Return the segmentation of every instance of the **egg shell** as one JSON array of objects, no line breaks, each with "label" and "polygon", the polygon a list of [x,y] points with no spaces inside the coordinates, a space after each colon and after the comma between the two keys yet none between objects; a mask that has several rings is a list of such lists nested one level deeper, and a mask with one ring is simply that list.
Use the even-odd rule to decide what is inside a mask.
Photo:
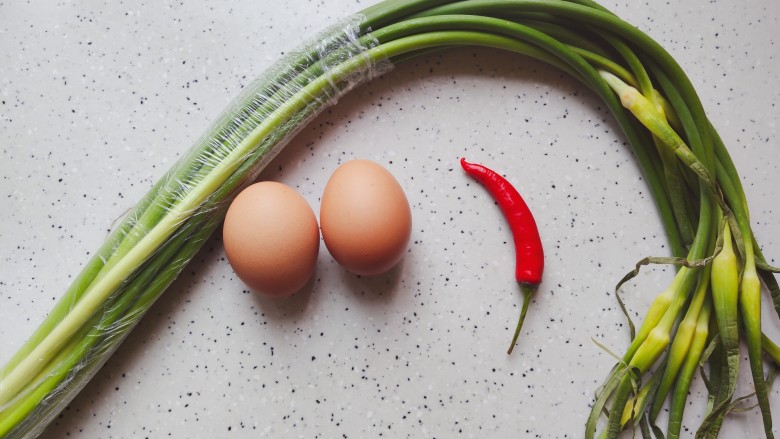
[{"label": "egg shell", "polygon": [[411,234],[412,219],[410,206],[402,187],[390,172],[377,163],[367,160],[352,160],[341,165],[333,174],[325,187],[321,202],[320,217],[322,236],[327,248],[336,261],[353,273],[364,275],[375,275],[388,271],[400,261],[406,251]]},{"label": "egg shell", "polygon": [[253,290],[271,296],[287,296],[301,289],[311,277],[315,268],[320,242],[318,225],[314,212],[302,195],[282,183],[266,181],[250,185],[234,199],[227,212],[223,228],[223,242],[228,261],[239,278]]}]

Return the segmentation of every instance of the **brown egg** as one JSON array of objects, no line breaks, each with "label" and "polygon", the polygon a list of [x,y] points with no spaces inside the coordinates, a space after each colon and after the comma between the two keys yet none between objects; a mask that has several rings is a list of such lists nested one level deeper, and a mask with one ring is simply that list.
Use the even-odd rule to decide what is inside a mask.
[{"label": "brown egg", "polygon": [[293,189],[281,183],[268,181],[250,185],[237,196],[228,209],[223,228],[223,241],[228,261],[240,279],[253,290],[272,296],[287,296],[301,289],[313,275],[319,248],[319,229],[313,210],[302,196]]},{"label": "brown egg", "polygon": [[330,178],[323,193],[320,212],[321,230],[326,246],[336,261],[353,273],[364,275],[373,275],[385,272],[397,264],[405,252],[411,235],[411,210],[403,189],[393,175],[379,164],[366,160],[354,160],[341,165]]}]

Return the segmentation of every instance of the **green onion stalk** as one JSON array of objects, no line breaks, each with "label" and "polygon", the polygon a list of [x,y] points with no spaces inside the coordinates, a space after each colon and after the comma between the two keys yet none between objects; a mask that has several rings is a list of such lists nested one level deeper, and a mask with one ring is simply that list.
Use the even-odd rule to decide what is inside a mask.
[{"label": "green onion stalk", "polygon": [[[653,303],[633,340],[598,394],[583,432],[590,439],[601,426],[601,437],[614,438],[626,427],[650,422],[656,432],[655,417],[671,391],[668,436],[676,438],[693,372],[707,357],[714,380],[709,380],[712,403],[701,428],[702,434],[716,432],[731,409],[738,365],[738,341],[746,341],[756,396],[767,436],[772,438],[772,420],[762,368],[764,352],[777,362],[780,349],[761,332],[760,277],[772,292],[776,310],[780,310],[780,289],[751,232],[747,201],[736,169],[714,127],[710,123],[690,80],[671,56],[651,38],[591,0],[385,0],[332,27],[263,74],[152,189],[114,231],[37,330],[0,371],[0,437],[32,437],[41,432],[90,379],[218,227],[230,202],[305,124],[349,90],[386,72],[390,66],[437,51],[470,45],[498,49],[543,61],[574,77],[605,102],[623,132],[647,182],[669,240],[673,261],[681,266],[673,282]],[[706,346],[720,343],[724,355],[709,355]],[[735,287],[735,272],[742,282]]]}]

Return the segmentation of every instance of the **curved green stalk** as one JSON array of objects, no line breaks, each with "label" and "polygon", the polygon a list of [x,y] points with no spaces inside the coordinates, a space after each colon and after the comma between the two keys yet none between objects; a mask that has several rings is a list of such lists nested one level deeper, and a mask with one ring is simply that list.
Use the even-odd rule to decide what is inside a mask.
[{"label": "curved green stalk", "polygon": [[634,87],[638,87],[636,80],[630,72],[616,62],[590,51],[573,46],[572,45],[571,49],[590,63],[596,68],[608,71]]},{"label": "curved green stalk", "polygon": [[[643,416],[647,407],[651,402],[653,395],[656,394],[658,387],[661,383],[662,374],[658,373],[654,373],[645,385],[642,386],[637,396],[627,403],[621,419],[621,428],[625,429],[628,426],[634,427],[638,424],[641,424],[644,419]],[[665,370],[667,360],[666,356],[659,365],[657,371]],[[603,431],[604,435],[606,435],[606,431]]]},{"label": "curved green stalk", "polygon": [[[715,151],[718,161],[718,178],[725,197],[733,208],[735,212],[735,217],[749,218],[749,214],[747,202],[738,173],[734,164],[729,155],[723,142],[712,126],[711,129],[714,141]],[[770,291],[772,296],[773,304],[777,315],[780,316],[780,287],[773,273],[763,270],[759,270],[759,274]],[[766,261],[757,242],[755,237],[751,232],[752,246],[754,256],[758,261],[766,263]],[[745,226],[749,227],[749,221],[745,221]]]},{"label": "curved green stalk", "polygon": [[[666,145],[670,146],[675,153],[693,170],[698,174],[707,185],[702,185],[699,226],[688,256],[693,259],[701,258],[708,247],[709,240],[711,201],[713,193],[717,191],[713,177],[715,170],[710,170],[704,162],[700,161],[668,125],[655,106],[635,89],[629,86],[613,75],[601,71],[602,76],[621,97],[621,102],[650,130]],[[681,293],[672,297],[669,306],[656,326],[653,321],[647,322],[647,326],[652,328],[649,332],[647,340],[635,341],[632,346],[639,344],[635,354],[630,347],[627,355],[633,355],[630,362],[641,362],[649,367],[656,361],[668,344],[672,327],[677,318],[686,296],[688,288],[684,288]],[[617,389],[608,421],[607,430],[607,438],[615,438],[621,429],[621,418],[631,390],[630,383],[624,381]],[[710,157],[705,151],[701,151],[703,157]]]},{"label": "curved green stalk", "polygon": [[654,395],[649,414],[650,420],[655,421],[670,390],[691,348],[702,307],[705,301],[710,283],[710,273],[713,265],[708,264],[703,270],[693,297],[684,317],[678,327],[668,354],[666,363],[658,389]]},{"label": "curved green stalk", "polygon": [[[749,265],[754,261],[746,259],[740,287],[740,307],[746,335],[750,366],[757,398],[762,415],[766,437],[769,439],[773,438],[771,412],[768,399],[768,392],[763,371],[761,329],[761,309],[760,282],[754,265]],[[751,249],[749,253],[752,257],[752,246],[747,247]]]},{"label": "curved green stalk", "polygon": [[571,28],[549,21],[537,21],[525,18],[525,19],[514,20],[550,36],[563,43],[573,48],[575,51],[580,50],[594,55],[594,59],[611,65],[620,66],[615,62],[610,58],[610,54],[599,44],[583,32],[578,32]]},{"label": "curved green stalk", "polygon": [[[755,239],[750,228],[746,201],[735,169],[719,138],[716,137],[716,152],[719,158],[718,167],[724,195],[734,207],[734,213],[741,230],[743,239],[749,244],[745,246],[746,253],[744,263],[744,269],[740,286],[740,301],[739,306],[745,330],[748,349],[750,367],[767,437],[773,437],[771,430],[772,421],[768,398],[768,392],[764,377],[761,356],[764,350],[761,329],[761,313],[760,282],[757,275],[754,259]],[[769,273],[765,279],[770,289],[777,285],[773,275]]]},{"label": "curved green stalk", "polygon": [[[687,292],[690,288],[690,284],[695,278],[695,272],[691,271],[691,275],[685,277],[686,281],[677,293],[672,297],[668,307],[658,322],[650,330],[646,338],[639,345],[628,361],[629,365],[638,370],[640,377],[651,368],[670,344],[672,328],[687,298]],[[626,405],[633,389],[633,383],[624,379],[616,391],[608,419],[606,438],[616,438],[622,427],[621,422]],[[687,270],[684,266],[680,271]]]},{"label": "curved green stalk", "polygon": [[682,267],[675,276],[673,280],[670,284],[661,294],[657,295],[651,304],[641,325],[623,357],[623,361],[629,361],[635,354],[651,332],[659,323],[667,312],[675,299],[685,295],[685,291],[689,288],[693,281],[694,272],[690,269],[686,267]]},{"label": "curved green stalk", "polygon": [[739,339],[738,324],[739,270],[737,258],[733,248],[729,224],[723,224],[723,248],[713,261],[712,268],[712,293],[715,315],[720,339],[726,360],[727,370],[726,385],[721,387],[716,395],[715,405],[712,411],[703,422],[715,431],[719,430],[723,418],[722,413],[730,404],[736,387],[739,364]]},{"label": "curved green stalk", "polygon": [[523,295],[523,299],[521,311],[516,327],[514,334],[507,352],[508,355],[511,354],[516,344],[528,310],[531,298],[533,294],[536,290],[536,286],[531,286],[524,284],[520,284],[521,291]]},{"label": "curved green stalk", "polygon": [[[664,146],[662,141],[656,136],[652,136],[662,162],[667,192],[679,234],[679,239],[688,246],[693,242],[694,232],[686,210],[686,199],[678,172],[678,167],[673,152]],[[656,91],[646,70],[641,61],[629,46],[615,36],[603,32],[599,32],[602,38],[615,48],[627,63],[637,80],[637,85],[632,87],[640,90],[641,94],[657,108],[661,120],[668,121],[661,95]]]},{"label": "curved green stalk", "polygon": [[678,377],[672,397],[667,434],[667,439],[678,439],[681,428],[682,420],[688,394],[692,380],[707,342],[709,331],[709,322],[712,305],[708,299],[704,304],[698,319],[691,345]]},{"label": "curved green stalk", "polygon": [[[764,377],[762,357],[761,321],[761,285],[755,265],[754,240],[743,191],[741,196],[731,193],[743,201],[735,204],[734,214],[743,242],[744,253],[743,270],[740,285],[740,300],[739,304],[744,326],[749,357],[749,362],[758,401],[767,438],[773,438],[771,411],[769,404],[767,387]],[[721,156],[721,166],[730,162],[727,156]],[[742,187],[732,182],[730,192]],[[736,241],[739,247],[739,236]]]},{"label": "curved green stalk", "polygon": [[762,334],[762,347],[764,351],[772,360],[776,366],[780,366],[780,347],[769,338],[766,334]]}]

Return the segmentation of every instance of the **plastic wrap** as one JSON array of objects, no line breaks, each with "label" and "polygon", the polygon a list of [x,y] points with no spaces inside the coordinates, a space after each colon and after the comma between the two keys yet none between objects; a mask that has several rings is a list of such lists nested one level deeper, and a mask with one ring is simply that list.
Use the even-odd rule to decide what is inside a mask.
[{"label": "plastic wrap", "polygon": [[35,437],[68,404],[105,362],[154,302],[179,274],[223,219],[230,202],[239,191],[252,182],[281,149],[306,123],[352,88],[390,69],[390,62],[365,55],[377,43],[361,33],[362,16],[355,16],[329,28],[273,66],[244,90],[207,132],[164,176],[125,218],[83,270],[36,332],[0,371],[0,437]]}]

